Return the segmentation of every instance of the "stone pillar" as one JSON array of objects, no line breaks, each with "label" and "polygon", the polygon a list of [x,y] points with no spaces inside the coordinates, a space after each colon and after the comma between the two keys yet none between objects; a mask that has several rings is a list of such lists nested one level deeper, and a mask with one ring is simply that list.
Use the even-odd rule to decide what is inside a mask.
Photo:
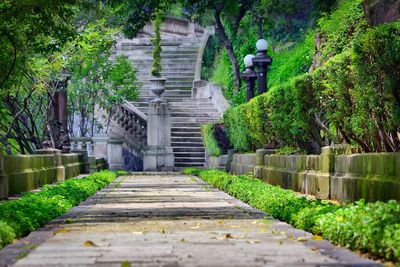
[{"label": "stone pillar", "polygon": [[228,150],[228,154],[227,152],[228,157],[226,165],[226,171],[229,172],[231,171],[231,165],[233,161],[233,156],[236,152],[237,154],[237,150],[233,149]]},{"label": "stone pillar", "polygon": [[254,171],[253,175],[257,178],[262,179],[262,169],[265,164],[265,156],[268,155],[275,154],[277,150],[273,149],[259,149],[257,150],[256,151],[256,155]]},{"label": "stone pillar", "polygon": [[149,103],[149,109],[147,117],[147,145],[144,149],[144,171],[172,171],[174,167],[174,156],[171,144],[171,112],[168,103],[164,101],[155,101]]},{"label": "stone pillar", "polygon": [[124,169],[124,166],[122,154],[122,148],[123,140],[119,138],[111,138],[108,140],[107,149],[107,158],[110,171],[111,170],[120,170]]},{"label": "stone pillar", "polygon": [[195,23],[193,22],[189,22],[188,27],[188,36],[195,37]]},{"label": "stone pillar", "polygon": [[4,172],[3,169],[4,164],[3,161],[3,157],[0,151],[0,199],[5,199],[8,197],[9,193],[9,183],[8,178]]},{"label": "stone pillar", "polygon": [[107,135],[95,135],[93,138],[94,145],[94,149],[93,154],[95,158],[103,158],[107,160],[107,145],[109,138]]},{"label": "stone pillar", "polygon": [[82,148],[76,149],[71,150],[71,153],[74,153],[82,155],[84,166],[81,170],[81,173],[85,174],[89,174],[90,172],[90,163],[88,154],[87,149],[85,144]]},{"label": "stone pillar", "polygon": [[41,149],[36,151],[35,153],[41,155],[53,155],[54,157],[56,172],[57,181],[60,182],[60,181],[64,181],[66,177],[65,174],[65,168],[62,163],[62,151],[57,149],[49,148],[44,148],[46,149]]}]

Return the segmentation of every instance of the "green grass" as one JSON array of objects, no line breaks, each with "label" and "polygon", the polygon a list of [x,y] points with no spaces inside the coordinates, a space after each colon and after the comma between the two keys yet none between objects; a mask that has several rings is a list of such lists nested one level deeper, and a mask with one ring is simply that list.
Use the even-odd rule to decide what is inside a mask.
[{"label": "green grass", "polygon": [[44,225],[50,221],[67,212],[72,208],[94,194],[100,189],[106,186],[117,178],[118,174],[110,171],[102,171],[91,175],[82,179],[70,179],[55,186],[46,185],[41,192],[27,193],[19,200],[4,202],[0,205],[0,249],[10,243],[16,238],[22,237]]},{"label": "green grass", "polygon": [[400,203],[394,200],[387,202],[366,203],[362,200],[351,204],[341,205],[316,199],[309,199],[296,193],[296,192],[267,184],[258,179],[246,175],[234,176],[222,171],[214,170],[207,170],[185,169],[184,174],[196,174],[205,181],[258,209],[268,213],[273,217],[289,223],[298,228],[309,231],[316,235],[320,235],[334,243],[354,250],[358,250],[376,257],[392,261],[399,262],[400,258]]}]

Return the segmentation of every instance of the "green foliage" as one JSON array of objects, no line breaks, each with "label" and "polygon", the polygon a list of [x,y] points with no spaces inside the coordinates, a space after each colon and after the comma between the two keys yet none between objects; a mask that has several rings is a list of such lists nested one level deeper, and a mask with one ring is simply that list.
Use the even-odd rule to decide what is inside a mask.
[{"label": "green foliage", "polygon": [[352,48],[332,57],[312,73],[298,76],[285,83],[270,88],[269,92],[253,99],[248,103],[232,108],[225,113],[224,120],[230,141],[236,150],[243,151],[253,150],[271,142],[276,142],[280,148],[287,146],[310,153],[319,153],[322,146],[329,145],[331,141],[340,142],[344,141],[359,147],[366,152],[379,151],[398,152],[400,141],[398,135],[400,120],[399,74],[397,66],[400,64],[399,51],[400,22],[378,26],[358,35]]},{"label": "green foliage", "polygon": [[246,106],[242,105],[234,108],[229,108],[224,114],[224,123],[229,140],[233,147],[239,151],[245,152],[251,150],[251,142],[248,130],[245,123],[246,123],[244,112]]},{"label": "green foliage", "polygon": [[152,55],[153,57],[153,61],[151,73],[153,77],[161,77],[162,68],[161,59],[161,54],[162,50],[161,45],[161,41],[160,28],[163,14],[161,10],[156,11],[156,17],[154,23],[155,36],[152,40],[154,47]]},{"label": "green foliage", "polygon": [[347,49],[351,48],[355,39],[367,29],[367,23],[364,15],[363,0],[338,0],[338,6],[335,11],[330,14],[323,17],[318,20],[318,33],[319,37],[323,42],[319,50],[322,54],[322,57],[321,61],[324,61],[335,55],[340,53]]},{"label": "green foliage", "polygon": [[102,171],[81,179],[71,179],[55,186],[46,185],[41,192],[33,193],[27,193],[21,199],[13,201],[5,202],[0,205],[0,248],[11,242],[16,237],[18,238],[26,235],[30,232],[44,225],[53,219],[65,213],[74,206],[78,205],[79,203],[110,183],[117,177],[117,174],[109,171]]},{"label": "green foliage", "polygon": [[221,155],[222,151],[218,144],[218,143],[215,137],[215,124],[206,124],[201,127],[201,130],[203,143],[208,154],[208,155],[217,157]]},{"label": "green foliage", "polygon": [[352,249],[357,249],[388,260],[400,261],[400,241],[399,237],[400,229],[400,203],[393,200],[386,203],[380,202],[366,204],[362,201],[346,205],[336,205],[325,201],[309,199],[290,190],[286,190],[279,187],[270,185],[249,176],[233,176],[222,171],[212,170],[191,170],[190,173],[196,174],[205,181],[254,207],[270,214],[275,218],[285,221],[297,227],[322,236],[330,241]]},{"label": "green foliage", "polygon": [[[59,65],[64,67],[70,71],[71,78],[68,90],[70,119],[74,115],[79,116],[81,121],[80,126],[80,136],[93,135],[96,126],[101,127],[100,123],[97,126],[94,115],[95,108],[102,108],[109,112],[113,106],[126,100],[135,100],[138,96],[138,86],[136,82],[136,73],[127,57],[123,55],[117,56],[114,62],[110,58],[119,30],[120,29],[108,28],[105,20],[100,20],[96,22],[88,24],[86,27],[73,42],[68,43],[68,45],[60,54],[53,56],[59,60]],[[53,70],[57,74],[59,71],[57,68]]]},{"label": "green foliage", "polygon": [[271,53],[271,57],[273,58],[273,62],[268,72],[268,86],[271,87],[276,86],[280,84],[288,82],[291,78],[308,72],[312,62],[313,56],[315,52],[315,48],[314,39],[315,31],[309,31],[303,41],[297,43],[289,48],[280,50],[280,51]]},{"label": "green foliage", "polygon": [[234,148],[242,152],[254,150],[272,142],[277,143],[280,147],[289,146],[298,148],[311,152],[318,152],[322,144],[322,140],[320,136],[319,126],[313,121],[313,113],[316,108],[316,101],[311,84],[311,76],[307,74],[294,79],[290,82],[271,88],[269,92],[254,98],[247,103],[230,109],[224,113],[224,122],[229,139]]},{"label": "green foliage", "polygon": [[111,4],[116,5],[123,3],[118,13],[118,16],[122,21],[124,35],[129,38],[134,38],[141,29],[143,29],[144,25],[154,19],[156,15],[156,11],[159,10],[165,11],[170,5],[175,3],[175,1],[163,0],[162,1],[158,0],[126,0],[122,1],[115,1]]},{"label": "green foliage", "polygon": [[182,172],[183,174],[190,175],[198,175],[200,172],[200,170],[195,168],[185,168]]}]

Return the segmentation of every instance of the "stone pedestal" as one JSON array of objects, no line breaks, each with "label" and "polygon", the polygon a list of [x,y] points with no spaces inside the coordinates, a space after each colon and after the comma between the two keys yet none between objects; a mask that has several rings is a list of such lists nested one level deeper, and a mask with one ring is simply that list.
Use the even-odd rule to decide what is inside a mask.
[{"label": "stone pedestal", "polygon": [[164,101],[152,101],[149,105],[149,109],[147,117],[147,145],[144,149],[144,171],[172,171],[174,167],[174,156],[171,145],[171,112],[168,103]]},{"label": "stone pedestal", "polygon": [[65,168],[62,163],[62,151],[57,149],[49,148],[44,148],[46,149],[41,149],[36,151],[35,153],[41,155],[54,155],[55,164],[57,172],[56,170],[56,174],[57,180],[59,183],[60,181],[64,181],[66,177],[65,172]]},{"label": "stone pedestal", "polygon": [[1,154],[0,155],[0,199],[5,199],[8,197],[9,191],[9,185],[8,178],[5,174],[3,170],[3,158]]},{"label": "stone pedestal", "polygon": [[110,138],[107,145],[107,158],[110,171],[111,170],[120,170],[124,169],[124,166],[122,152],[122,148],[123,140],[118,138]]}]

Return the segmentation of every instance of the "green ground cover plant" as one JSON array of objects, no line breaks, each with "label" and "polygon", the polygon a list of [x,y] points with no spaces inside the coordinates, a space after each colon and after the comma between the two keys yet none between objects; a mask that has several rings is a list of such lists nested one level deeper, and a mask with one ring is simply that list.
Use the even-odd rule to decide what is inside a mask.
[{"label": "green ground cover plant", "polygon": [[394,200],[385,202],[366,203],[362,200],[352,204],[334,204],[330,202],[317,199],[307,198],[292,191],[273,186],[247,175],[235,176],[219,170],[208,170],[186,169],[183,173],[196,175],[205,181],[256,208],[265,212],[278,219],[289,223],[298,228],[309,231],[316,235],[320,235],[334,243],[351,249],[360,251],[386,260],[399,262],[400,258],[400,203]]},{"label": "green ground cover plant", "polygon": [[0,205],[0,249],[10,243],[16,238],[22,237],[44,225],[50,221],[65,213],[72,208],[116,179],[118,175],[116,172],[106,171],[100,171],[82,179],[70,179],[55,186],[48,185],[44,186],[42,191],[33,193],[27,193],[19,200],[4,202]]}]

